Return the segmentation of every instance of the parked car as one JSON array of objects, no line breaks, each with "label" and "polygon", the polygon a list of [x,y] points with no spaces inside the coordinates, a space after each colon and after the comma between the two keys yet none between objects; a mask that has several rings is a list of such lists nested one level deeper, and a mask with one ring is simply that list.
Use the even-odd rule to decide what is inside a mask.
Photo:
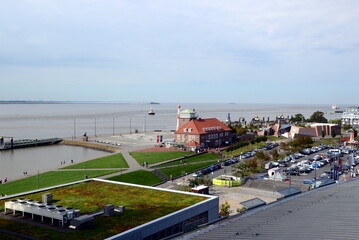
[{"label": "parked car", "polygon": [[288,174],[286,175],[290,175],[299,176],[300,175],[298,171],[290,171],[286,173]]},{"label": "parked car", "polygon": [[222,161],[222,166],[228,166],[232,164],[231,160],[227,160],[223,162]]}]

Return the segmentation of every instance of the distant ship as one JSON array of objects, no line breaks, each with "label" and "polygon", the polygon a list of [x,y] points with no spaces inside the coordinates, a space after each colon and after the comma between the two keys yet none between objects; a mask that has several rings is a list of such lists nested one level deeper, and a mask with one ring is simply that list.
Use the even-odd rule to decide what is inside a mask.
[{"label": "distant ship", "polygon": [[340,108],[336,105],[332,105],[332,109],[335,110],[335,109],[339,109]]},{"label": "distant ship", "polygon": [[148,115],[155,115],[155,113],[153,109],[150,109],[148,113]]}]

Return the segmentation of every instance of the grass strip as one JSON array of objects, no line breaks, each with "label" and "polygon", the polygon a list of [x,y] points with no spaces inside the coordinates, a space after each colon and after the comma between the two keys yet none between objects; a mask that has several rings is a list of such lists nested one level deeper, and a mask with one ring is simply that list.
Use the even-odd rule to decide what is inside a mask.
[{"label": "grass strip", "polygon": [[184,163],[185,160],[187,164],[188,163],[191,163],[207,161],[212,160],[218,160],[222,158],[217,155],[218,154],[210,153],[207,153],[203,154],[187,158],[184,160],[179,160],[172,162],[164,164],[157,166],[160,167],[171,166],[180,165]]},{"label": "grass strip", "polygon": [[185,174],[186,173],[192,172],[210,165],[217,163],[217,161],[212,161],[210,162],[201,163],[195,164],[191,164],[177,167],[173,167],[159,170],[169,178],[170,178],[171,174],[173,178],[179,177]]},{"label": "grass strip", "polygon": [[242,153],[246,152],[251,151],[257,148],[260,148],[266,145],[266,143],[265,142],[261,142],[259,143],[251,144],[247,146],[240,148],[237,149],[229,152],[224,151],[222,152],[225,156],[226,157],[231,157],[240,155]]},{"label": "grass strip", "polygon": [[3,194],[9,195],[33,190],[52,186],[66,183],[80,180],[84,179],[85,174],[89,178],[93,178],[113,173],[118,172],[113,170],[87,170],[85,171],[52,171],[33,176],[3,184],[0,185],[0,195],[5,195]]},{"label": "grass strip", "polygon": [[154,185],[162,182],[162,180],[157,176],[151,172],[149,171],[143,170],[140,170],[136,171],[120,175],[109,178],[107,179],[110,180],[122,182],[137,184],[149,186],[153,186]]},{"label": "grass strip", "polygon": [[279,136],[280,137],[272,136],[266,136],[269,142],[270,141],[276,141],[286,139],[285,137]]},{"label": "grass strip", "polygon": [[110,155],[108,156],[95,159],[80,163],[69,166],[62,168],[63,169],[86,169],[107,168],[129,168],[129,166],[121,153],[117,153],[117,154]]},{"label": "grass strip", "polygon": [[173,159],[190,155],[194,153],[192,153],[179,151],[174,151],[172,152],[132,152],[130,153],[133,158],[141,165],[145,162],[149,163],[147,164],[152,164],[161,162]]}]

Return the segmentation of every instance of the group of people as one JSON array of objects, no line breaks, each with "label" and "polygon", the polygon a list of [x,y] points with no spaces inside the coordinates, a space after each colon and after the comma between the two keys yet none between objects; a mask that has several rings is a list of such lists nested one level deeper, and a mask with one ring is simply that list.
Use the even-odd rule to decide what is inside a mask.
[{"label": "group of people", "polygon": [[0,180],[0,184],[4,184],[8,181],[6,176],[3,180],[1,178]]},{"label": "group of people", "polygon": [[[61,161],[61,166],[62,165],[66,164],[66,161],[62,161],[64,162]],[[74,163],[74,160],[71,160],[71,163]]]}]

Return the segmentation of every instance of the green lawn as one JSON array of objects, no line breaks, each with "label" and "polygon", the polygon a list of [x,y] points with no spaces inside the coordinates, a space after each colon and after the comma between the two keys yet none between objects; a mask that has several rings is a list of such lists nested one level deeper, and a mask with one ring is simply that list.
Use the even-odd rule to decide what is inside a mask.
[{"label": "green lawn", "polygon": [[176,167],[167,168],[163,169],[158,169],[169,178],[171,174],[173,178],[181,176],[183,173],[187,173],[195,171],[204,167],[209,166],[213,164],[217,163],[217,161],[210,161],[212,162],[208,162],[196,164],[192,164]]},{"label": "green lawn", "polygon": [[104,157],[95,159],[80,163],[69,166],[62,168],[63,169],[86,169],[107,168],[127,168],[129,167],[126,161],[120,152],[116,154],[111,155]]},{"label": "green lawn", "polygon": [[185,156],[186,155],[190,155],[194,153],[192,153],[179,151],[175,151],[173,152],[131,152],[130,154],[135,158],[137,162],[141,165],[145,162],[149,163],[147,164],[152,164],[161,162]]},{"label": "green lawn", "polygon": [[317,141],[314,141],[318,143],[314,145],[319,145],[319,143],[321,143],[327,145],[339,145],[340,143],[340,138],[338,137],[334,138],[326,138],[315,140]]},{"label": "green lawn", "polygon": [[161,179],[151,172],[144,170],[140,170],[136,171],[124,174],[109,178],[107,179],[110,180],[122,182],[137,184],[152,186],[156,184],[160,183],[163,181]]},{"label": "green lawn", "polygon": [[267,136],[268,141],[276,141],[284,139],[287,139],[285,137],[279,136],[280,137],[272,136]]},{"label": "green lawn", "polygon": [[[207,153],[203,154],[187,158],[188,159],[185,159],[186,162],[189,163],[201,162],[205,161],[221,159],[217,154],[211,153]],[[158,166],[160,167],[169,166],[180,165],[181,161],[184,162],[184,160],[180,160],[165,164]]]},{"label": "green lawn", "polygon": [[259,143],[251,144],[247,146],[240,148],[230,152],[223,151],[222,153],[226,156],[224,157],[230,157],[240,155],[242,151],[243,153],[245,152],[254,150],[254,149],[262,147],[266,145],[266,143],[265,142],[261,142]]},{"label": "green lawn", "polygon": [[47,187],[66,183],[85,179],[84,178],[85,174],[90,178],[93,178],[113,173],[119,171],[109,170],[88,170],[84,171],[52,171],[33,176],[3,184],[0,185],[0,194],[5,195],[3,194],[9,195],[13,194]]}]

